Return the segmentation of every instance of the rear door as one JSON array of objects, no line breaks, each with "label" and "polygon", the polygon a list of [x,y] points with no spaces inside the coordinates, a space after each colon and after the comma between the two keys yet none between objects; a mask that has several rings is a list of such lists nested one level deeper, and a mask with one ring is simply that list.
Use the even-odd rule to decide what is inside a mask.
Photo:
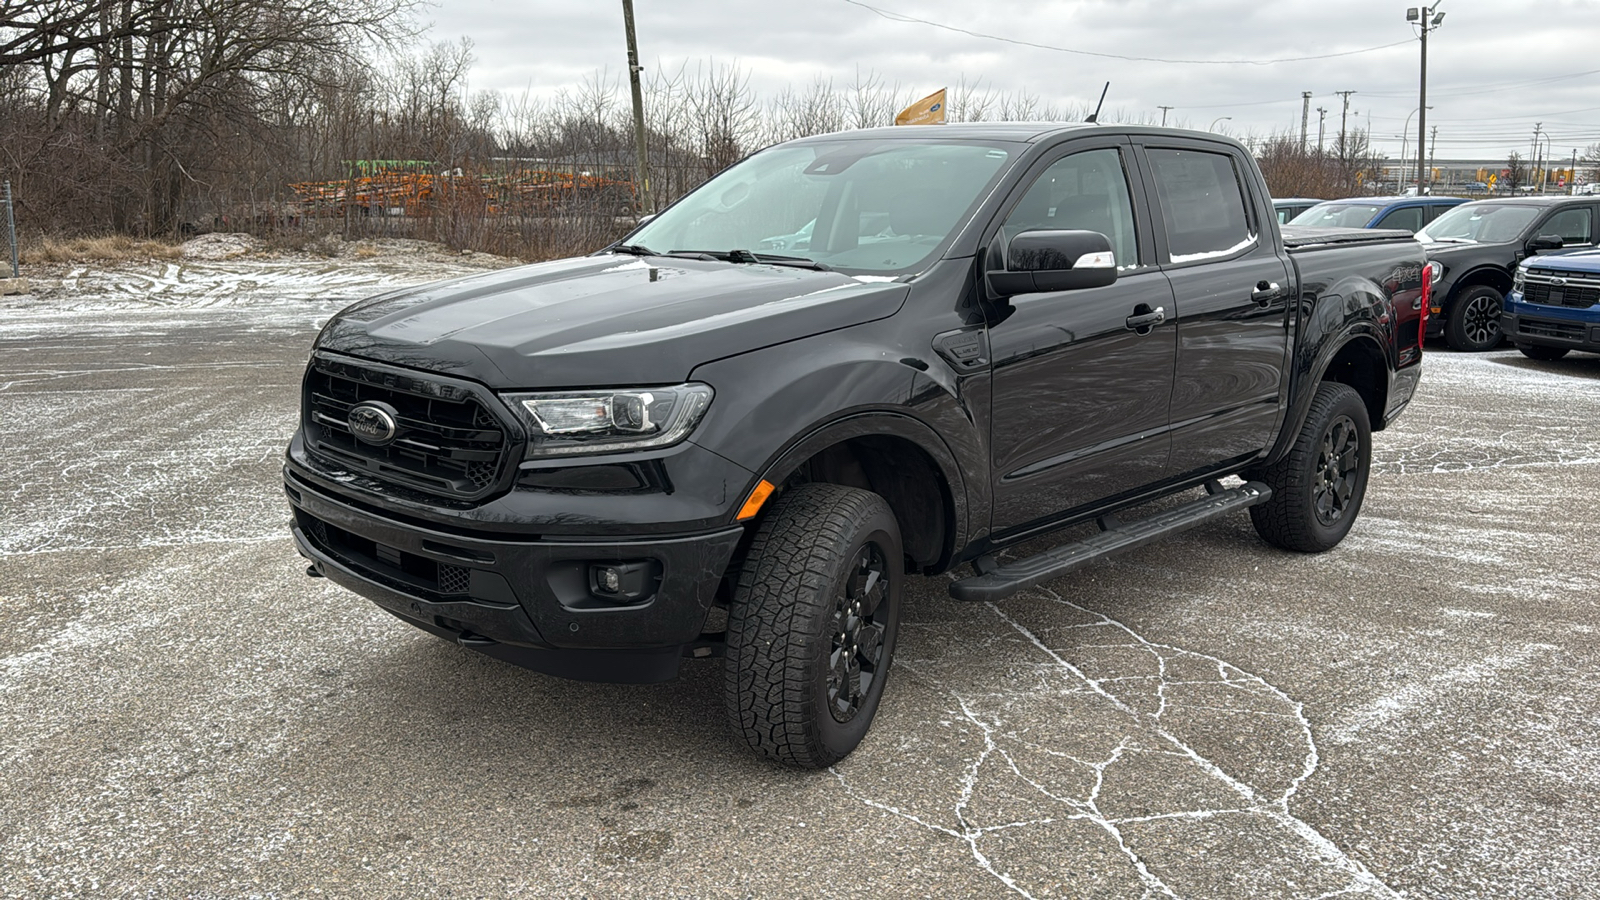
[{"label": "rear door", "polygon": [[1178,346],[1171,408],[1173,476],[1183,476],[1254,456],[1267,446],[1278,418],[1287,361],[1290,272],[1274,227],[1267,222],[1265,199],[1255,195],[1250,161],[1234,147],[1209,142],[1151,137],[1139,146],[1148,191],[1160,213],[1156,235],[1158,260],[1174,292]]},{"label": "rear door", "polygon": [[1152,228],[1126,139],[1109,136],[1074,140],[1036,164],[992,232],[1006,239],[1029,229],[1074,229],[1100,232],[1110,237],[1119,271],[1118,281],[1107,287],[1016,295],[990,325],[993,388],[992,447],[995,531],[1014,530],[1161,480],[1168,470],[1167,421],[1177,334],[1169,322],[1129,328],[1129,317],[1171,311],[1171,286],[1154,262]]}]

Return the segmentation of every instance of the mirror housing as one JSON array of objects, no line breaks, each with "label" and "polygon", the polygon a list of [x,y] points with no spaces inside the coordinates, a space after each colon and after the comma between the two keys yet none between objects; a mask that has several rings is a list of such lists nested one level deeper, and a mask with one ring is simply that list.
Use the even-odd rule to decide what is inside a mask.
[{"label": "mirror housing", "polygon": [[[1103,234],[1091,231],[1038,229],[1021,232],[1002,248],[1000,238],[990,250],[990,269],[986,276],[990,289],[1001,298],[1026,293],[1063,291],[1108,286],[1117,280],[1116,262],[1109,238]],[[998,267],[1002,250],[1004,267]]]},{"label": "mirror housing", "polygon": [[1538,234],[1528,242],[1527,248],[1529,253],[1536,253],[1540,251],[1562,249],[1564,242],[1563,238],[1554,234]]}]

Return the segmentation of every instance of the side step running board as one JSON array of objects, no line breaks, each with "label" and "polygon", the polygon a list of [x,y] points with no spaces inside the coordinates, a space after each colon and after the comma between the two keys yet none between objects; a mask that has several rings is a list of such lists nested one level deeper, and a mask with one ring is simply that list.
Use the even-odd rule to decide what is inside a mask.
[{"label": "side step running board", "polygon": [[1261,482],[1250,482],[1232,489],[1223,489],[1217,481],[1206,484],[1208,496],[1161,512],[1140,521],[1123,524],[1110,517],[1100,519],[1101,533],[1077,542],[1065,544],[1028,558],[996,566],[982,558],[974,566],[982,573],[950,584],[949,593],[955,600],[973,602],[999,600],[1048,580],[1059,577],[1099,559],[1137,548],[1163,537],[1183,531],[1215,518],[1267,501],[1273,492]]}]

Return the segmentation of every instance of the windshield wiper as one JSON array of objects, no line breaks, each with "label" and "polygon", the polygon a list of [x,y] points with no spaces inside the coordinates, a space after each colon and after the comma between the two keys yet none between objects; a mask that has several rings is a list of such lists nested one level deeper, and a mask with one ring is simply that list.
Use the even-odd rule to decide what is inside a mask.
[{"label": "windshield wiper", "polygon": [[1437,237],[1429,236],[1429,240],[1436,242],[1470,244],[1477,242],[1471,239],[1456,237]]},{"label": "windshield wiper", "polygon": [[633,255],[638,256],[660,256],[661,254],[642,245],[634,244],[618,244],[609,248],[609,252]]},{"label": "windshield wiper", "polygon": [[832,271],[831,267],[823,263],[804,257],[767,254],[757,254],[745,249],[734,249],[725,251],[683,250],[672,251],[665,255],[695,258],[706,258],[739,264],[766,264],[805,268],[821,271]]}]

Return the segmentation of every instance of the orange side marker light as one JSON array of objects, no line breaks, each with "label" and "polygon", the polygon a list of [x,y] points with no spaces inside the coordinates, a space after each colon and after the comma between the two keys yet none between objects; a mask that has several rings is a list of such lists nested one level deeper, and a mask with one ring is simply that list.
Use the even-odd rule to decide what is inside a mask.
[{"label": "orange side marker light", "polygon": [[744,521],[752,518],[757,515],[764,503],[775,489],[775,485],[763,479],[757,484],[740,510],[737,516],[737,521]]}]

